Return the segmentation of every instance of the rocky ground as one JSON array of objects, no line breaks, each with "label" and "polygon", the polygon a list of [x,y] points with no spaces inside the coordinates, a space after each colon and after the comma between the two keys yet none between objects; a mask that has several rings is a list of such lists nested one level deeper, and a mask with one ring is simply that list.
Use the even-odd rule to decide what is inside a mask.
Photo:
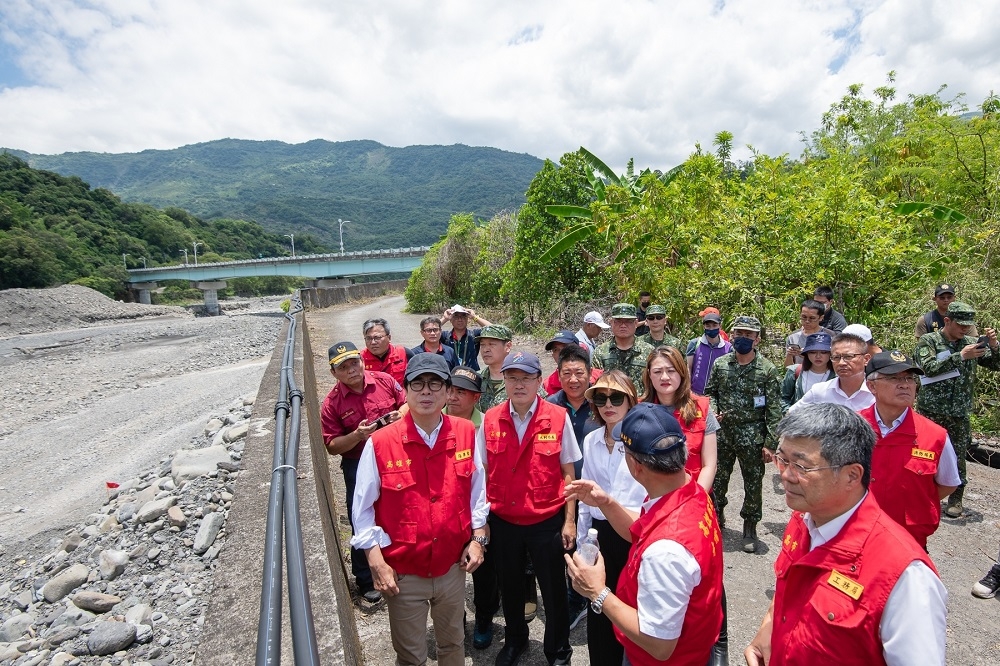
[{"label": "rocky ground", "polygon": [[[0,445],[6,465],[0,466],[0,664],[189,664],[199,638],[216,555],[225,539],[224,520],[235,490],[246,419],[283,320],[279,297],[223,303],[223,316],[198,318],[184,309],[118,303],[78,286],[49,290],[0,292],[0,335],[0,366],[4,374]],[[196,452],[211,457],[191,478],[177,467]]]}]

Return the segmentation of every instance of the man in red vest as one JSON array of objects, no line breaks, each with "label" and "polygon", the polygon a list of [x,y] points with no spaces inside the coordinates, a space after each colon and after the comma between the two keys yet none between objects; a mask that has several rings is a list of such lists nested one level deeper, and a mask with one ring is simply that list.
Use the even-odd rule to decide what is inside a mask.
[{"label": "man in red vest", "polygon": [[542,400],[536,395],[542,381],[539,358],[530,352],[515,351],[507,355],[501,367],[507,399],[486,412],[478,437],[486,452],[487,484],[486,492],[490,505],[489,523],[492,546],[489,555],[497,570],[506,629],[505,642],[495,661],[496,666],[514,666],[528,647],[528,629],[524,614],[526,552],[530,554],[545,610],[544,654],[549,664],[569,664],[572,652],[569,642],[569,621],[563,552],[573,547],[576,538],[575,505],[564,500],[564,485],[574,480],[574,462],[582,457],[568,414],[563,407]]},{"label": "man in red vest", "polygon": [[413,356],[405,376],[407,415],[370,436],[360,461],[354,500],[354,531],[351,546],[365,550],[376,590],[386,596],[392,642],[399,665],[425,665],[428,657],[426,622],[429,607],[433,621],[438,663],[444,666],[464,666],[464,609],[466,573],[474,571],[482,562],[488,540],[485,527],[488,510],[485,495],[485,473],[476,445],[475,427],[469,421],[442,415],[451,378],[447,363],[440,355],[424,353]]},{"label": "man in red vest", "polygon": [[913,664],[944,666],[945,660],[947,593],[929,557],[907,531],[882,511],[869,489],[872,452],[876,437],[870,425],[850,408],[830,403],[804,405],[790,412],[778,425],[779,445],[773,457],[780,472],[787,504],[793,511],[774,566],[777,578],[774,599],[756,635],[744,653],[748,666],[819,665],[823,664],[892,665]]},{"label": "man in red vest", "polygon": [[587,565],[578,554],[566,559],[574,588],[590,600],[593,612],[605,614],[615,627],[615,634],[625,649],[626,662],[635,666],[666,664],[702,666],[708,663],[722,623],[723,546],[714,508],[706,491],[684,471],[687,454],[683,430],[666,406],[641,402],[630,410],[613,434],[624,443],[629,473],[645,488],[649,497],[638,515],[629,512],[589,479],[575,482],[567,488],[567,497],[599,508],[617,532],[632,543],[627,562],[614,593],[605,585],[604,557],[599,556],[596,566]]},{"label": "man in red vest", "polygon": [[948,496],[961,482],[957,465],[957,457],[946,430],[913,410],[922,370],[898,349],[875,354],[866,366],[867,385],[875,398],[875,404],[859,413],[874,429],[876,437],[871,466],[871,491],[883,511],[904,527],[926,551],[928,538],[938,527],[940,520],[940,501]]},{"label": "man in red vest", "polygon": [[362,328],[366,348],[361,353],[362,360],[366,370],[371,371],[383,372],[390,375],[399,383],[403,383],[408,357],[412,356],[404,346],[391,344],[391,332],[388,322],[380,317],[365,321]]}]

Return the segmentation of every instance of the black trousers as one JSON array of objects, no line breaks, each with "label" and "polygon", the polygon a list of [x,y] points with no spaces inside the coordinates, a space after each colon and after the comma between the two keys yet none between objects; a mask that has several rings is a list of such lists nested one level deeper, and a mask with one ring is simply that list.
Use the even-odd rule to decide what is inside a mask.
[{"label": "black trousers", "polygon": [[[588,606],[587,629],[588,648],[591,664],[621,664],[625,649],[615,636],[613,625],[605,615],[594,613]],[[626,564],[631,547],[631,543],[622,538],[614,529],[608,521],[594,519],[591,526],[598,531],[598,539],[601,553],[604,557],[606,574],[606,584],[614,592],[617,588],[619,577]]]},{"label": "black trousers", "polygon": [[491,514],[489,520],[491,531],[491,556],[496,567],[506,628],[505,641],[515,644],[527,641],[529,636],[527,623],[524,617],[524,575],[526,563],[526,553],[530,554],[541,595],[545,614],[544,653],[550,665],[557,659],[569,659],[573,653],[569,641],[569,625],[564,555],[561,534],[565,513],[563,509],[552,517],[532,525],[516,525]]},{"label": "black trousers", "polygon": [[[362,592],[373,587],[373,579],[366,555],[364,551],[351,547],[351,567],[358,589]],[[360,459],[349,459],[341,457],[341,468],[344,475],[346,490],[346,503],[348,516],[353,530],[353,499]]]},{"label": "black trousers", "polygon": [[475,610],[475,619],[478,627],[486,627],[490,625],[493,617],[500,606],[499,592],[495,562],[495,542],[491,541],[491,543],[487,548],[483,563],[472,573],[473,583],[473,603]]}]

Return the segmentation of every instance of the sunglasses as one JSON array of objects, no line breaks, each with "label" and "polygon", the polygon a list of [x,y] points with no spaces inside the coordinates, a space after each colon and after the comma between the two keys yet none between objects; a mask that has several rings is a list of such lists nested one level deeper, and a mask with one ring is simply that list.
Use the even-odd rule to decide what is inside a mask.
[{"label": "sunglasses", "polygon": [[661,320],[665,319],[665,315],[647,315],[646,318],[648,320]]},{"label": "sunglasses", "polygon": [[593,403],[597,407],[603,407],[610,401],[611,405],[616,407],[620,406],[625,402],[626,394],[619,392],[614,392],[610,395],[595,392],[592,398]]}]

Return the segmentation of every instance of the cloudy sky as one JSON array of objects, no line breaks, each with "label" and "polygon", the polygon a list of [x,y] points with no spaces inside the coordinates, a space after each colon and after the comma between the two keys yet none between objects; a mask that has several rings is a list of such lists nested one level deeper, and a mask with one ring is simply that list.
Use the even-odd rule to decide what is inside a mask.
[{"label": "cloudy sky", "polygon": [[1000,0],[751,0],[569,1],[381,0],[374,2],[299,0],[1,0],[0,5],[0,145],[42,154],[84,150],[118,152],[172,147],[227,137],[287,141],[372,139],[391,146],[458,143],[494,147],[555,159],[583,144],[619,170],[631,156],[639,167],[667,168],[683,160],[698,142],[707,147],[720,129],[734,133],[736,146],[750,145],[767,154],[800,154],[800,132],[814,130],[823,112],[854,82],[870,91],[895,69],[899,94],[932,92],[945,83],[949,94],[964,92],[971,107],[1000,85]]}]

